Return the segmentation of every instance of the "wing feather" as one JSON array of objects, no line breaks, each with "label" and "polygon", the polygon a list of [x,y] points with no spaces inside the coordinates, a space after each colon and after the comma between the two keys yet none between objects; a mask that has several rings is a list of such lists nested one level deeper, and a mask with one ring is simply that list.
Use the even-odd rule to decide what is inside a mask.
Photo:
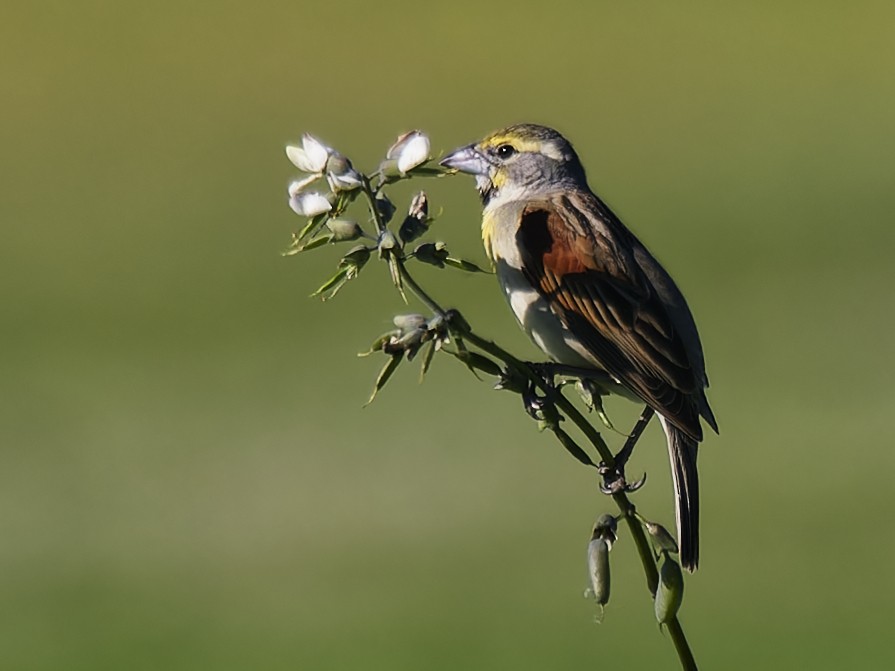
[{"label": "wing feather", "polygon": [[688,352],[688,344],[676,328],[671,306],[667,305],[635,258],[634,245],[639,243],[599,200],[589,194],[577,194],[530,204],[523,210],[517,238],[522,255],[523,273],[545,299],[567,328],[576,334],[595,362],[683,431],[698,441],[703,437],[699,417],[704,399],[704,372],[701,368],[701,353]]}]

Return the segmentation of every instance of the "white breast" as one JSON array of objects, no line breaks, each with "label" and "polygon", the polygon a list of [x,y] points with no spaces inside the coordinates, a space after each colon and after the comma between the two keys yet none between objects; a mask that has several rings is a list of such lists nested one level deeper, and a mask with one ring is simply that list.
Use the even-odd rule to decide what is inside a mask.
[{"label": "white breast", "polygon": [[588,368],[599,367],[596,362],[564,326],[560,320],[551,310],[547,301],[538,294],[518,269],[501,260],[497,264],[497,275],[504,294],[519,323],[535,344],[556,362],[572,366]]}]

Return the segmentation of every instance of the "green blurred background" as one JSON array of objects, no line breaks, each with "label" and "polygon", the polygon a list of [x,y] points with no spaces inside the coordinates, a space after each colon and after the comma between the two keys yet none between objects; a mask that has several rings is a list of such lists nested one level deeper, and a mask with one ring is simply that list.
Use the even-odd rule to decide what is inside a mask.
[{"label": "green blurred background", "polygon": [[[285,260],[278,255],[300,222],[286,207],[285,186],[294,174],[282,147],[311,130],[369,169],[401,130],[425,128],[441,152],[514,121],[554,124],[575,142],[596,189],[663,260],[687,295],[702,332],[721,437],[709,436],[702,452],[703,568],[688,581],[682,620],[704,668],[891,668],[893,448],[892,403],[895,170],[895,9],[888,3],[550,3],[105,2],[75,2],[7,3],[0,26],[2,347],[0,351],[0,669],[382,669],[676,667],[670,641],[657,632],[635,553],[625,535],[613,551],[614,591],[605,622],[594,625],[595,606],[583,598],[585,545],[594,516],[611,508],[590,475],[523,416],[516,398],[477,382],[452,360],[438,359],[422,388],[413,369],[402,370],[376,404],[361,409],[381,360],[355,358],[403,307],[377,265],[327,305],[307,296],[335,268],[337,249]],[[526,357],[536,357],[503,304],[493,278],[433,270],[419,276],[444,301],[461,307],[476,327]],[[469,179],[424,184],[444,214],[434,232],[459,254],[481,262],[477,201]],[[652,426],[630,469],[652,475],[637,501],[644,513],[672,525],[666,449]],[[609,412],[624,426],[636,408],[614,401]]]}]

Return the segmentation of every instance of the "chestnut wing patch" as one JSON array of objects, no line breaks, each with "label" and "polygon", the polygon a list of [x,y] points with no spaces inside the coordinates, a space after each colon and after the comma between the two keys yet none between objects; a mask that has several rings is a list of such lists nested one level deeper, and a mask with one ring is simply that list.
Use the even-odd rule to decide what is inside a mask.
[{"label": "chestnut wing patch", "polygon": [[696,439],[701,439],[702,433],[697,406],[692,396],[702,390],[690,365],[685,346],[673,327],[665,307],[626,247],[615,244],[609,229],[581,223],[588,216],[567,202],[559,203],[544,202],[528,206],[523,212],[517,238],[522,255],[523,272],[565,325],[576,334],[584,346],[605,369],[673,423]]}]

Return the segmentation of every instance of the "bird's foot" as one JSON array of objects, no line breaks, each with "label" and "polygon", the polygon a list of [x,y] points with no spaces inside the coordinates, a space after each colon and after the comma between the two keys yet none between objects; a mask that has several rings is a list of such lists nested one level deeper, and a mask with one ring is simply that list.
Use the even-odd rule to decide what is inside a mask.
[{"label": "bird's foot", "polygon": [[555,379],[559,372],[557,369],[557,364],[550,362],[525,362],[543,382],[548,389],[555,389],[556,385]]}]

